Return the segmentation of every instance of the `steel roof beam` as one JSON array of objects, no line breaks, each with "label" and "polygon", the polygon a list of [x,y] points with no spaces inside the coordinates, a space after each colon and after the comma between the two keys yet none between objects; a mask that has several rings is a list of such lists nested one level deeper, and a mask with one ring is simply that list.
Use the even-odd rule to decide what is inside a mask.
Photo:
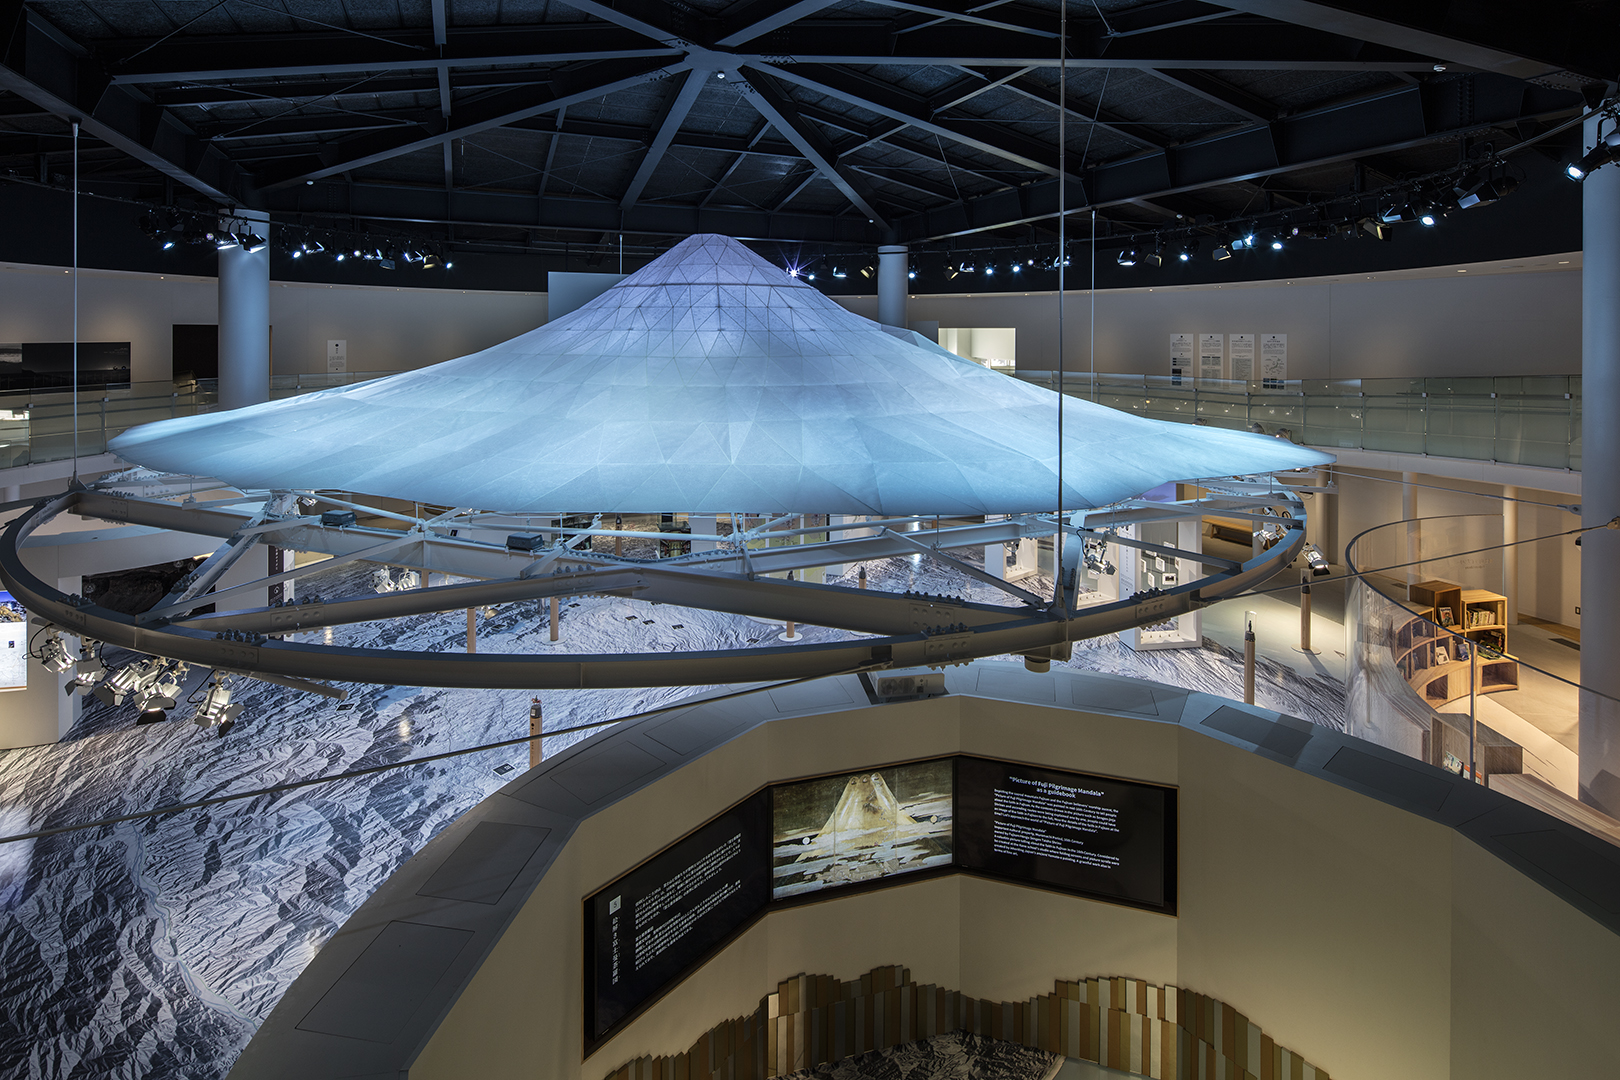
[{"label": "steel roof beam", "polygon": [[[1072,95],[1063,106],[1065,112],[1076,120],[1144,148],[1164,149],[1170,141],[1151,132],[1145,124],[1129,121],[1098,106],[1086,107]],[[1008,81],[1007,88],[1022,96],[1049,106],[1055,109],[1059,107],[1058,96],[1054,91],[1027,76]]]},{"label": "steel roof beam", "polygon": [[[212,82],[238,82],[261,79],[432,71],[445,64],[453,68],[527,64],[538,65],[687,54],[699,66],[757,65],[761,63],[981,67],[1055,67],[1057,48],[1052,40],[1025,32],[959,24],[942,24],[899,35],[871,21],[811,20],[758,39],[759,51],[697,45],[675,33],[587,23],[505,29],[448,29],[446,44],[437,48],[430,31],[401,31],[389,42],[364,41],[342,32],[178,37],[163,42],[123,39],[99,52],[116,84]],[[1338,35],[1269,22],[1244,25],[1229,19],[1221,24],[1179,27],[1136,38],[1109,38],[1098,23],[1079,22],[1070,39],[1070,68],[1122,68],[1352,71],[1357,70],[1428,71],[1434,59]]]},{"label": "steel roof beam", "polygon": [[[509,228],[519,233],[540,229],[628,232],[679,238],[697,233],[719,233],[745,240],[789,240],[845,245],[865,245],[878,242],[872,226],[853,216],[770,212],[756,209],[640,202],[628,212],[621,211],[617,200],[551,195],[541,198],[534,192],[458,189],[449,195],[439,186],[358,182],[348,185],[342,218],[385,223],[416,224],[427,223],[495,229]],[[319,187],[296,185],[267,193],[270,211],[293,220],[306,213],[311,217],[310,225],[333,216]]]},{"label": "steel roof beam", "polygon": [[443,49],[435,47],[430,32],[402,32],[394,35],[399,44],[359,40],[348,34],[261,34],[224,37],[177,37],[163,43],[120,40],[118,53],[102,53],[114,84],[233,82],[275,78],[398,72],[429,72],[444,64],[454,67],[527,64],[551,66],[588,61],[679,55],[682,50],[649,42],[643,35],[595,23],[505,29],[450,29]]},{"label": "steel roof beam", "polygon": [[534,117],[685,70],[684,63],[671,67],[654,58],[592,63],[575,72],[558,74],[550,86],[508,90],[461,109],[454,122],[437,132],[416,131],[365,136],[325,148],[319,161],[290,167],[264,179],[264,187],[269,188],[330,176],[465,137]]},{"label": "steel roof beam", "polygon": [[1170,71],[1148,68],[1145,72],[1171,85],[1224,108],[1250,121],[1269,123],[1277,119],[1282,111],[1275,105],[1207,73],[1193,70]]},{"label": "steel roof beam", "polygon": [[[1052,176],[1058,175],[1058,148],[1000,129],[999,125],[970,118],[930,115],[926,102],[862,73],[819,67],[807,72],[795,67],[767,65],[764,70],[814,92],[829,96],[926,132],[1001,158],[1021,167]],[[1078,179],[1080,162],[1076,158],[1065,165],[1072,178]]]},{"label": "steel roof beam", "polygon": [[872,223],[880,229],[887,228],[882,214],[877,210],[869,186],[862,177],[840,164],[837,154],[819,130],[801,116],[793,103],[773,83],[769,77],[751,68],[740,68],[733,73],[749,92],[745,96],[752,106],[813,165],[819,174],[830,182]]},{"label": "steel roof beam", "polygon": [[621,209],[628,210],[634,206],[672,143],[703,88],[706,79],[711,78],[711,71],[695,69],[686,73],[684,80],[667,95],[661,118],[655,126],[654,133],[620,201]]},{"label": "steel roof beam", "polygon": [[246,174],[219,150],[206,144],[167,110],[154,105],[134,90],[110,85],[104,72],[62,34],[20,3],[0,4],[0,29],[0,87],[65,121],[79,121],[83,133],[117,149],[149,167],[223,205],[248,203],[254,189]]},{"label": "steel roof beam", "polygon": [[1502,17],[1494,4],[1403,4],[1356,2],[1321,3],[1314,0],[1221,0],[1221,6],[1289,24],[1527,80],[1570,69],[1598,80],[1612,80],[1620,62],[1612,18],[1601,14],[1607,5],[1554,4],[1521,10],[1522,18]]},{"label": "steel roof beam", "polygon": [[[1481,73],[1459,80],[1423,84],[1218,135],[1154,153],[1092,167],[1086,171],[1084,190],[1097,208],[1157,198],[1459,137],[1484,127],[1574,115],[1585,106],[1578,93],[1527,85],[1513,79]],[[935,239],[1030,223],[1057,213],[1055,179],[983,196],[895,222],[901,241]]]},{"label": "steel roof beam", "polygon": [[733,48],[764,35],[771,34],[837,3],[842,0],[744,0],[729,8],[719,16],[721,27],[714,40],[716,46]]}]

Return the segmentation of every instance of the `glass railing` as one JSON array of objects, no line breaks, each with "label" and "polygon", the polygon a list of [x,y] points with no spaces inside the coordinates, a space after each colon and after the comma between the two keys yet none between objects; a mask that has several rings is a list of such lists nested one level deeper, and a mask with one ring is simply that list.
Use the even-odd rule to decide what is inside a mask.
[{"label": "glass railing", "polygon": [[[1578,471],[1581,467],[1581,380],[1579,376],[1538,376],[1287,381],[1275,389],[1248,382],[1137,375],[1069,373],[1063,379],[1063,392],[1151,418],[1249,430],[1258,425],[1267,434],[1283,434],[1297,442],[1325,448],[1350,448],[1499,462]],[[1054,372],[1019,371],[1017,377],[1055,390],[1057,380]]]},{"label": "glass railing", "polygon": [[[75,422],[78,434],[78,456],[85,457],[105,453],[108,441],[128,429],[154,421],[212,411],[218,406],[217,379],[182,383],[143,383],[116,385],[79,393],[76,422],[73,393],[59,390],[0,391],[0,469],[73,458]],[[344,372],[273,376],[269,393],[273,400],[371,380],[394,372]]]},{"label": "glass railing", "polygon": [[[1063,379],[1065,393],[1152,418],[1282,434],[1297,442],[1328,448],[1353,448],[1579,470],[1581,449],[1580,376],[1494,377],[1452,379],[1293,381],[1272,390],[1247,382],[1100,373],[1070,373]],[[104,453],[107,441],[128,428],[160,419],[209,411],[217,406],[217,386],[213,379],[184,384],[146,383],[82,392],[79,396],[79,456]],[[72,394],[56,391],[0,392],[0,468],[72,457]],[[274,376],[270,396],[277,399],[370,380],[395,372],[346,372]],[[1055,373],[1022,371],[1016,377],[1055,389]]]},{"label": "glass railing", "polygon": [[[1545,628],[1509,621],[1503,586],[1502,518],[1497,515],[1467,515],[1392,522],[1361,533],[1348,545],[1345,562],[1352,575],[1346,595],[1347,721],[1349,733],[1486,785],[1554,815],[1620,847],[1620,821],[1580,801],[1578,753],[1571,744],[1584,695],[1597,695],[1567,676],[1579,672],[1555,656],[1569,643]],[[1567,537],[1551,537],[1545,543],[1568,543]],[[1564,675],[1548,669],[1568,666]]]}]

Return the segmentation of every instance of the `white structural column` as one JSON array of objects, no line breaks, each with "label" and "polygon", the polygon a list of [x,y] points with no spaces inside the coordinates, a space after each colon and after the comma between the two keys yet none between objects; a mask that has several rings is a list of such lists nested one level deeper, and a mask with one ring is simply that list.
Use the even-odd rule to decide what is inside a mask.
[{"label": "white structural column", "polygon": [[909,285],[909,263],[908,248],[903,245],[887,245],[879,247],[878,288],[878,323],[905,329],[907,325],[907,305]]},{"label": "white structural column", "polygon": [[[1620,512],[1620,426],[1613,419],[1620,415],[1620,165],[1595,170],[1583,184],[1582,361],[1583,415],[1597,420],[1583,428],[1582,526],[1602,526]],[[1584,534],[1581,549],[1581,685],[1578,747],[1580,799],[1612,815],[1620,815],[1620,662],[1620,532],[1598,528]],[[1595,115],[1584,124],[1584,145],[1591,148],[1598,141],[1600,121]]]},{"label": "white structural column", "polygon": [[[270,246],[267,242],[251,252],[233,244],[218,251],[219,337],[219,401],[222,409],[233,409],[269,400],[270,371],[269,276]],[[239,227],[244,220],[257,236],[269,240],[268,214],[254,211],[238,211],[234,217]],[[232,227],[223,218],[221,228]]]},{"label": "white structural column", "polygon": [[[1519,589],[1519,548],[1515,546],[1505,546],[1503,550],[1503,593],[1506,599],[1506,625],[1516,625],[1518,621]],[[1502,518],[1503,540],[1505,545],[1513,545],[1519,538],[1519,505],[1517,501],[1518,489],[1514,486],[1503,486]]]}]

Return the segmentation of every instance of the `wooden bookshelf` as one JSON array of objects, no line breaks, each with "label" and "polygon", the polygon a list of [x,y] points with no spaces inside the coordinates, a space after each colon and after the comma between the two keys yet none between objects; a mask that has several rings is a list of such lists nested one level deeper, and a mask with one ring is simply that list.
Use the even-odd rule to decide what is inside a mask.
[{"label": "wooden bookshelf", "polygon": [[1519,677],[1517,659],[1505,653],[1506,597],[1487,590],[1465,589],[1457,583],[1436,579],[1409,585],[1408,596],[1415,615],[1397,628],[1393,652],[1404,678],[1424,702],[1435,709],[1470,693],[1492,693],[1518,689]]}]

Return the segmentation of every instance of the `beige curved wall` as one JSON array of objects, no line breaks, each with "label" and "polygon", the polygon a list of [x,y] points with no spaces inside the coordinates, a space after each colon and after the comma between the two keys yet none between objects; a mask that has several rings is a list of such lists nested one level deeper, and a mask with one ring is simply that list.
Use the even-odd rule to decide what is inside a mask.
[{"label": "beige curved wall", "polygon": [[[1114,973],[1185,987],[1224,1000],[1338,1079],[1605,1075],[1620,1056],[1619,938],[1448,828],[1175,725],[953,696],[907,705],[777,721],[763,726],[585,821],[437,1030],[409,1074],[415,1080],[471,1076],[601,1077],[633,1057],[681,1051],[721,1019],[750,1013],[780,980],[807,970],[849,979],[882,964],[905,964],[917,980],[951,986],[976,997],[1015,1000],[1050,991],[1052,978]],[[766,782],[954,752],[975,753],[1180,786],[1180,915],[1174,918],[966,876],[946,877],[774,913],[764,918],[582,1063],[582,898]]]}]

